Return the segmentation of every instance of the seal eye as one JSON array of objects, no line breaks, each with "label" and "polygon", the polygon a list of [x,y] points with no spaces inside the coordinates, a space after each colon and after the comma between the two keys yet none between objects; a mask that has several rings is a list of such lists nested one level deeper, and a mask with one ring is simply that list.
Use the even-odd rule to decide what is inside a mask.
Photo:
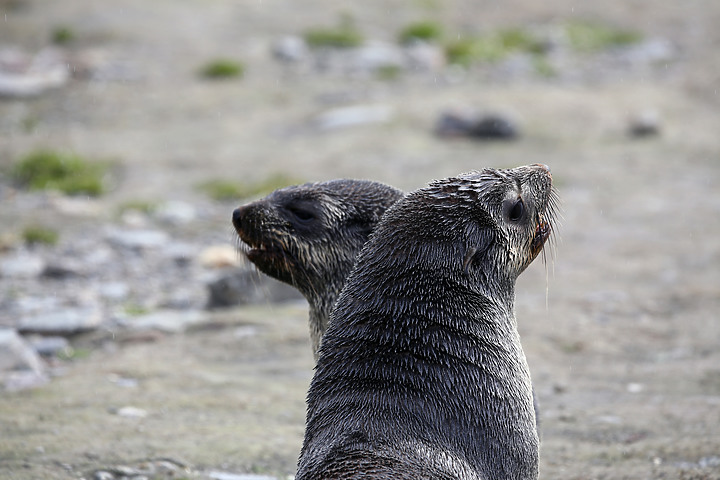
[{"label": "seal eye", "polygon": [[287,210],[297,219],[304,223],[309,222],[315,219],[315,214],[312,212],[303,208],[300,208],[296,206],[286,206]]},{"label": "seal eye", "polygon": [[508,212],[508,217],[510,221],[515,222],[519,221],[523,216],[525,209],[524,203],[522,198],[518,198],[518,199]]}]

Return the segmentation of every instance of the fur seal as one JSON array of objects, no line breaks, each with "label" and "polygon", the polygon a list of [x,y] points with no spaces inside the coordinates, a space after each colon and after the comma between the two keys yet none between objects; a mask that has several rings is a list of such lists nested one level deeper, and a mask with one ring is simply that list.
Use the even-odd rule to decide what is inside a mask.
[{"label": "fur seal", "polygon": [[366,180],[339,179],[325,182],[309,183],[279,189],[263,198],[235,209],[232,215],[232,223],[244,246],[246,256],[261,272],[296,287],[309,302],[309,324],[313,353],[316,359],[321,339],[327,327],[330,312],[355,262],[355,258],[387,208],[404,195],[402,191],[382,183]]},{"label": "fur seal", "polygon": [[434,182],[404,197],[388,210],[360,254],[333,311],[308,394],[305,438],[299,460],[296,480],[361,479],[537,479],[538,470],[538,440],[530,374],[516,326],[514,311],[514,286],[517,278],[538,255],[552,231],[556,198],[549,169],[542,164],[503,170],[488,169]]}]

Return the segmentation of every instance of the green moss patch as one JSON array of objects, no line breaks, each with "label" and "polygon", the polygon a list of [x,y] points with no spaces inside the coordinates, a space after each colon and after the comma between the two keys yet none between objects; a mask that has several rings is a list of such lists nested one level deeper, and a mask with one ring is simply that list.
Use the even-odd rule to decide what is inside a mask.
[{"label": "green moss patch", "polygon": [[25,228],[22,233],[22,237],[24,242],[29,245],[36,245],[40,244],[49,246],[56,245],[59,239],[59,234],[56,230],[38,225],[33,225]]},{"label": "green moss patch", "polygon": [[565,25],[565,33],[568,39],[570,46],[575,50],[581,52],[594,52],[608,48],[625,46],[637,43],[642,40],[642,36],[639,32],[631,30],[619,28],[599,23],[586,21],[574,21]]},{"label": "green moss patch", "polygon": [[429,21],[424,21],[411,24],[402,29],[398,35],[398,39],[401,44],[407,44],[413,41],[418,40],[430,42],[439,41],[442,37],[443,33],[443,29],[441,25],[435,22]]},{"label": "green moss patch", "polygon": [[128,211],[135,211],[140,212],[146,214],[150,214],[156,211],[158,206],[158,203],[154,201],[133,200],[122,203],[118,209],[121,214]]},{"label": "green moss patch", "polygon": [[211,79],[219,79],[238,78],[243,76],[245,72],[245,66],[241,62],[230,59],[216,59],[209,62],[203,67],[202,67],[200,72],[203,77]]},{"label": "green moss patch", "polygon": [[524,30],[515,28],[500,30],[480,36],[473,36],[449,42],[445,47],[448,62],[468,66],[474,63],[483,62],[497,62],[513,53],[525,53],[535,55],[543,54],[545,49],[542,41],[534,35]]},{"label": "green moss patch", "polygon": [[67,26],[59,26],[54,28],[51,34],[51,40],[53,44],[60,45],[64,45],[68,44],[72,42],[77,38],[76,34],[74,30]]},{"label": "green moss patch", "polygon": [[308,45],[314,47],[354,48],[361,45],[364,41],[364,37],[357,28],[353,19],[346,16],[341,19],[338,26],[334,27],[323,27],[311,28],[304,33],[304,38]]},{"label": "green moss patch", "polygon": [[279,188],[304,182],[284,174],[274,174],[260,181],[251,183],[243,182],[236,182],[225,180],[211,180],[198,186],[199,189],[215,200],[220,201],[238,200],[265,195]]},{"label": "green moss patch", "polygon": [[401,75],[403,71],[401,67],[396,65],[385,65],[380,67],[376,71],[376,77],[380,80],[386,81],[390,81],[397,80]]},{"label": "green moss patch", "polygon": [[89,161],[77,155],[64,153],[48,150],[39,150],[28,154],[15,164],[11,173],[17,183],[31,190],[56,190],[69,195],[80,195],[101,196],[105,191],[104,178],[107,172],[107,164]]}]

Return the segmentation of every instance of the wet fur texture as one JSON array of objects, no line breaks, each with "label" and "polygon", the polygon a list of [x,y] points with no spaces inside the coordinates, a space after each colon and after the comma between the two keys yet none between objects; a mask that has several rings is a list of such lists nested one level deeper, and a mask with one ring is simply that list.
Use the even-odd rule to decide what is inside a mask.
[{"label": "wet fur texture", "polygon": [[330,312],[355,262],[355,258],[387,208],[403,196],[403,192],[382,183],[364,180],[342,179],[294,186],[277,190],[261,199],[238,208],[233,213],[233,224],[244,245],[244,252],[260,271],[295,287],[305,296],[310,305],[309,323],[313,352],[316,358],[322,336],[326,330]]},{"label": "wet fur texture", "polygon": [[530,375],[517,331],[514,313],[514,287],[517,277],[534,260],[551,231],[554,198],[549,171],[541,165],[505,170],[487,170],[438,181],[408,195],[389,210],[358,257],[357,263],[339,298],[322,345],[316,371],[309,390],[306,431],[296,479],[537,479],[538,441]]}]

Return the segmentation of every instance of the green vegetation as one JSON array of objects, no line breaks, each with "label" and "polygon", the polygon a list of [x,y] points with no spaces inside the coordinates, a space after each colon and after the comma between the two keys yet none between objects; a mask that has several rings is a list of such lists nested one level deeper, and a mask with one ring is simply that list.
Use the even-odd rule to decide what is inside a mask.
[{"label": "green vegetation", "polygon": [[22,237],[25,243],[29,245],[35,245],[39,244],[48,245],[54,245],[58,243],[59,235],[57,231],[53,229],[37,225],[33,225],[25,228],[22,233]]},{"label": "green vegetation", "polygon": [[424,9],[428,11],[434,11],[432,12],[440,11],[443,6],[442,0],[415,0],[414,3],[420,8]]},{"label": "green vegetation", "polygon": [[486,61],[498,61],[501,57],[500,52],[493,46],[479,39],[473,38],[467,38],[465,39],[459,39],[449,43],[445,47],[445,52],[449,63],[469,66],[475,62]]},{"label": "green vegetation", "polygon": [[541,54],[545,53],[546,49],[544,42],[535,35],[525,30],[517,28],[509,28],[498,31],[496,35],[497,42],[508,52],[519,51],[532,54]]},{"label": "green vegetation", "polygon": [[206,64],[201,70],[201,75],[206,78],[213,79],[223,79],[241,77],[244,75],[245,69],[244,65],[240,62],[229,59],[215,59]]},{"label": "green vegetation", "polygon": [[401,67],[397,65],[385,65],[380,67],[376,71],[376,75],[378,79],[388,81],[397,80],[395,79],[399,78],[403,71]]},{"label": "green vegetation", "polygon": [[119,208],[120,213],[128,211],[136,211],[147,214],[153,213],[157,209],[158,205],[157,202],[149,201],[137,200],[134,200],[123,203]]},{"label": "green vegetation", "polygon": [[79,348],[68,347],[58,352],[57,356],[62,360],[70,361],[82,359],[89,357],[91,353],[91,349]]},{"label": "green vegetation", "polygon": [[319,28],[308,29],[304,34],[305,41],[312,47],[324,47],[347,48],[357,47],[364,42],[363,36],[357,28],[354,21],[349,16],[344,16],[337,27]]},{"label": "green vegetation", "polygon": [[520,29],[509,28],[481,36],[464,38],[448,43],[445,48],[448,62],[468,66],[477,62],[496,62],[513,53],[519,52],[535,55],[540,55],[544,53],[544,46],[540,39],[530,33]]},{"label": "green vegetation", "polygon": [[76,34],[70,27],[66,26],[58,26],[52,31],[51,38],[52,43],[59,45],[64,45],[70,43],[76,39]]},{"label": "green vegetation", "polygon": [[94,163],[74,154],[69,154],[48,150],[38,150],[27,155],[16,163],[12,171],[12,175],[15,181],[31,190],[57,190],[69,195],[78,195],[83,194],[93,196],[102,195],[105,191],[104,179],[107,169],[107,165],[102,163]]},{"label": "green vegetation", "polygon": [[402,29],[398,36],[399,42],[402,44],[407,44],[415,40],[419,40],[431,42],[440,40],[443,34],[443,29],[438,23],[430,21],[424,21],[411,24]]},{"label": "green vegetation", "polygon": [[642,40],[642,36],[639,32],[610,26],[587,21],[574,21],[565,25],[565,30],[570,46],[577,51],[582,52],[594,52],[609,48],[634,44]]},{"label": "green vegetation", "polygon": [[38,123],[39,125],[39,120],[36,116],[32,115],[27,115],[21,122],[22,129],[26,133],[32,133],[36,130]]},{"label": "green vegetation", "polygon": [[261,181],[252,183],[234,182],[226,180],[212,180],[199,185],[198,188],[215,200],[222,201],[236,200],[265,195],[279,188],[294,184],[303,183],[297,179],[283,174],[274,174]]},{"label": "green vegetation", "polygon": [[555,77],[559,74],[549,61],[545,55],[535,55],[533,59],[533,65],[536,73],[542,77],[549,78]]},{"label": "green vegetation", "polygon": [[140,305],[133,303],[129,303],[123,306],[123,310],[126,315],[133,317],[141,316],[150,313],[149,309]]}]

